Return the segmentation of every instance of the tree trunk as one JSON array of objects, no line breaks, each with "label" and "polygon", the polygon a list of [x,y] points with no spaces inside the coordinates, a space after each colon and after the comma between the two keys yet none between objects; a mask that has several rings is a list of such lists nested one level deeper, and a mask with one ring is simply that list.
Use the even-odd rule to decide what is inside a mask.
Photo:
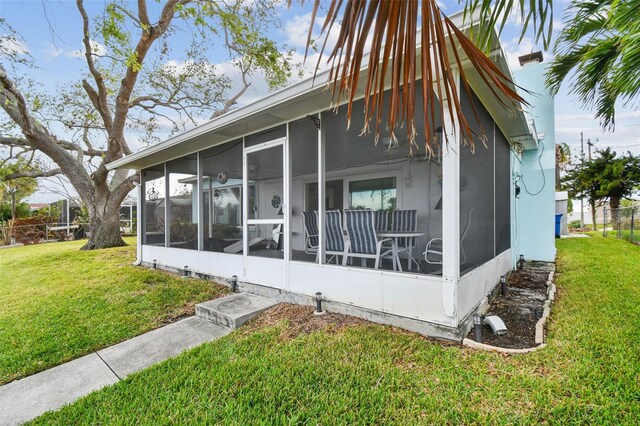
[{"label": "tree trunk", "polygon": [[597,231],[597,224],[596,217],[597,219],[595,200],[589,200],[590,207],[591,209],[592,221],[593,227],[593,231]]},{"label": "tree trunk", "polygon": [[614,196],[610,196],[610,200],[611,220],[612,226],[614,230],[618,230],[619,228],[619,215],[620,197]]},{"label": "tree trunk", "polygon": [[105,209],[95,209],[94,214],[90,216],[89,226],[90,236],[87,243],[82,248],[82,250],[88,250],[112,247],[125,246],[126,244],[121,236],[120,229],[120,223],[119,208],[107,208]]},{"label": "tree trunk", "polygon": [[16,192],[15,190],[11,190],[11,219],[14,220],[16,219]]}]

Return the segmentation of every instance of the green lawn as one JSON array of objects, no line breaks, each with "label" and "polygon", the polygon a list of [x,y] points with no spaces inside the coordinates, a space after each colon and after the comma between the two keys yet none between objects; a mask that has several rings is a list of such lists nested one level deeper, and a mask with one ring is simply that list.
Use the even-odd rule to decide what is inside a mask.
[{"label": "green lawn", "polygon": [[[631,238],[631,234],[630,230],[621,230],[620,235],[621,233],[620,238],[621,238],[638,243],[640,242],[640,229],[634,229],[633,239]],[[608,230],[607,233],[607,238],[617,238],[618,236],[618,231],[616,230]],[[602,231],[598,234],[602,235]]]},{"label": "green lawn", "polygon": [[186,280],[163,272],[130,266],[135,259],[135,239],[127,239],[128,247],[82,252],[78,250],[85,241],[36,245],[0,250],[0,384],[40,371],[143,333],[192,312],[195,303],[217,297],[224,293],[224,288],[211,282],[192,279]]},{"label": "green lawn", "polygon": [[368,325],[347,328],[336,332],[324,331],[290,337],[288,323],[259,327],[251,333],[241,329],[222,339],[202,346],[86,397],[58,412],[36,419],[36,424],[254,424],[258,423],[281,424],[463,424],[467,423],[536,424],[540,422],[562,424],[635,424],[640,416],[640,257],[640,248],[621,240],[595,237],[588,239],[570,239],[558,241],[559,256],[558,299],[552,313],[547,348],[529,355],[503,356],[440,343],[388,327]]}]

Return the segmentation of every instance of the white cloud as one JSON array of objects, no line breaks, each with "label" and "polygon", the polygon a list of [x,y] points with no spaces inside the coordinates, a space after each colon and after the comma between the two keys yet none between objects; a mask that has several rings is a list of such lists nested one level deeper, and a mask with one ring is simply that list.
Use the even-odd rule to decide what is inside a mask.
[{"label": "white cloud", "polygon": [[[191,60],[180,61],[176,60],[168,60],[163,66],[165,71],[176,76],[183,74],[193,67],[195,61]],[[223,72],[219,68],[222,64],[215,64],[201,61],[197,63],[198,69],[208,72],[215,72],[216,74],[220,74]]]},{"label": "white cloud", "polygon": [[[89,41],[91,45],[91,49],[94,54],[99,56],[107,54],[107,48],[102,44],[94,40]],[[74,50],[66,52],[64,56],[79,58],[83,58],[86,52],[83,45],[83,48],[80,50]]]},{"label": "white cloud", "polygon": [[[307,41],[308,33],[311,21],[311,12],[304,15],[297,15],[285,23],[286,42],[288,46],[300,50],[304,50],[307,45]],[[321,35],[320,32],[327,16],[316,16],[311,39],[315,42],[315,46],[319,51],[327,36],[326,32]],[[328,35],[325,52],[330,52],[337,42],[341,25],[339,22],[335,22]]]},{"label": "white cloud", "polygon": [[14,37],[10,36],[0,38],[0,52],[4,52],[10,55],[25,55],[30,53],[29,49],[25,42]]},{"label": "white cloud", "polygon": [[59,48],[53,44],[49,44],[44,50],[43,54],[47,57],[52,58],[56,58],[62,55],[63,55],[64,51],[63,49]]},{"label": "white cloud", "polygon": [[[62,57],[75,58],[84,58],[85,52],[84,45],[82,49],[75,50],[62,48],[57,46],[53,44],[49,44],[44,50],[45,57],[54,58]],[[105,55],[107,52],[107,48],[102,44],[92,39],[91,41],[92,52],[97,55]]]}]

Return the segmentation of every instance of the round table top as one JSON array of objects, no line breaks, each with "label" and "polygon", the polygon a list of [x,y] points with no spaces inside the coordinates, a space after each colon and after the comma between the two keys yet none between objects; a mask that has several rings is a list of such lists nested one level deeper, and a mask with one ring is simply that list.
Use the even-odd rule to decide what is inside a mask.
[{"label": "round table top", "polygon": [[389,237],[393,238],[394,237],[420,237],[426,235],[426,232],[414,231],[378,231],[377,234],[378,236]]}]

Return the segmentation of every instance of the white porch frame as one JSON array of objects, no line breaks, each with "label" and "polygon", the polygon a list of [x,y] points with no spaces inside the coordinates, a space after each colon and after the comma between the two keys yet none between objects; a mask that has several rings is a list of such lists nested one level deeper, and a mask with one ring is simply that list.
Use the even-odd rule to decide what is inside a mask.
[{"label": "white porch frame", "polygon": [[[288,150],[288,123],[286,123],[287,136],[248,147],[243,137],[243,257],[244,276],[248,281],[263,283],[272,287],[286,289],[288,285],[287,265],[290,260],[289,245],[289,189],[290,183],[288,178],[290,168]],[[278,148],[282,150],[283,168],[283,192],[282,197],[283,217],[279,219],[249,219],[249,178],[247,157],[251,154],[265,150]],[[284,259],[258,257],[249,255],[249,229],[250,225],[283,225],[283,235]]]},{"label": "white porch frame", "polygon": [[[448,134],[447,136],[448,144],[442,160],[443,186],[442,191],[443,203],[442,228],[443,254],[442,258],[443,276],[443,284],[442,299],[444,314],[458,321],[458,284],[460,277],[460,130],[455,114],[450,114],[452,99],[444,99],[442,114]],[[452,71],[457,91],[455,95],[460,100],[459,83],[459,70],[455,67]]]},{"label": "white porch frame", "polygon": [[[450,118],[449,111],[453,100],[445,99],[443,115],[448,133],[447,137],[449,144],[442,157],[442,218],[443,255],[442,276],[396,272],[327,264],[325,250],[325,184],[327,180],[325,115],[327,111],[315,112],[321,123],[317,131],[317,160],[319,246],[317,262],[292,261],[291,242],[292,188],[289,130],[290,121],[286,122],[286,136],[254,146],[247,147],[243,137],[243,178],[242,201],[243,255],[203,251],[203,219],[202,170],[198,153],[198,189],[200,193],[196,199],[199,220],[198,251],[170,247],[168,220],[165,247],[143,246],[142,261],[150,263],[155,258],[161,264],[178,268],[187,263],[192,270],[227,279],[236,274],[241,281],[311,297],[319,290],[329,300],[408,318],[421,320],[456,328],[468,311],[479,304],[488,289],[492,288],[496,274],[502,272],[511,253],[504,253],[461,277],[460,258],[460,135],[458,123]],[[274,219],[249,219],[247,154],[282,145],[283,165],[283,217]],[[283,224],[284,259],[277,259],[248,256],[249,228],[261,224]],[[378,177],[397,176],[397,197],[403,197],[402,179],[396,171],[365,172],[356,177],[348,176],[340,178],[345,182],[344,197],[348,200],[348,181]],[[252,277],[257,269],[272,277],[267,279]],[[166,194],[169,194],[167,167],[165,162]],[[458,70],[454,68],[454,78],[459,79]],[[168,207],[164,219],[170,219]],[[474,286],[479,278],[483,285]],[[142,216],[144,210],[137,209]],[[459,86],[456,96],[460,96]]]}]

